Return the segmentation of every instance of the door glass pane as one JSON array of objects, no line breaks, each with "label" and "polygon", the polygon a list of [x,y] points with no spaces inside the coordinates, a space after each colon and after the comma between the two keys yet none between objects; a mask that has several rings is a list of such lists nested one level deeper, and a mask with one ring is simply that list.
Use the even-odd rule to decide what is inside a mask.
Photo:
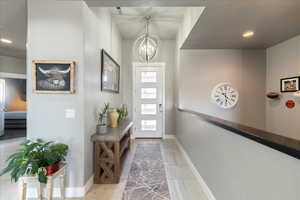
[{"label": "door glass pane", "polygon": [[157,96],[157,89],[155,88],[141,88],[141,98],[144,99],[155,99]]},{"label": "door glass pane", "polygon": [[157,73],[155,72],[141,72],[141,82],[144,83],[156,83],[157,81]]},{"label": "door glass pane", "polygon": [[156,131],[156,124],[157,124],[156,120],[142,120],[141,123],[141,127],[142,131]]},{"label": "door glass pane", "polygon": [[141,104],[141,114],[144,115],[156,115],[157,111],[157,105],[155,104]]}]

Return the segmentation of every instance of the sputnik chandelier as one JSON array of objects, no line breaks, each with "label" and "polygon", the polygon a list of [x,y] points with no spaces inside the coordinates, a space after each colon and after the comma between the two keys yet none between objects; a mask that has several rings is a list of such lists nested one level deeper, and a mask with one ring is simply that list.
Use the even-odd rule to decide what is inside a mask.
[{"label": "sputnik chandelier", "polygon": [[146,19],[146,24],[145,33],[138,37],[136,41],[135,42],[134,48],[137,55],[142,62],[148,62],[154,59],[158,52],[159,41],[157,37],[149,34],[149,25],[151,20],[151,16],[148,16],[144,19]]}]

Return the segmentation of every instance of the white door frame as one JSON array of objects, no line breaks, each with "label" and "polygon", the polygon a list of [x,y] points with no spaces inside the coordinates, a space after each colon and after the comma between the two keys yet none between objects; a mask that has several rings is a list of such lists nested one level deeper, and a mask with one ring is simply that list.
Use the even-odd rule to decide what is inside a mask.
[{"label": "white door frame", "polygon": [[[165,112],[166,108],[165,103],[165,63],[161,62],[147,63],[134,62],[133,65],[133,73],[132,71],[133,77],[133,86],[132,95],[133,99],[132,99],[133,117],[133,121],[135,124],[136,120],[136,114],[134,108],[134,107],[136,103],[135,101],[136,97],[136,87],[135,85],[136,79],[135,75],[136,76],[135,72],[137,68],[148,67],[158,67],[162,69],[162,89],[163,93],[162,97],[163,111],[163,117],[162,115],[163,120],[162,125],[163,125],[162,130],[162,139],[165,139]],[[135,132],[136,128],[134,123],[133,134],[134,139],[135,137]]]}]

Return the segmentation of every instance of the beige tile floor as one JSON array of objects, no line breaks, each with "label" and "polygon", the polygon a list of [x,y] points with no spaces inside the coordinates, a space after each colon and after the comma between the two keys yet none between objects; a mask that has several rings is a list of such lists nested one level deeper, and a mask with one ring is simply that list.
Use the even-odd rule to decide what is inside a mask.
[{"label": "beige tile floor", "polygon": [[[167,177],[171,198],[171,200],[208,200],[204,193],[200,185],[188,164],[174,139],[167,139],[165,140],[136,140],[133,146],[132,151],[129,152],[123,169],[120,183],[116,185],[93,185],[90,190],[84,198],[70,199],[71,200],[121,200],[123,191],[125,187],[127,178],[130,170],[130,165],[132,161],[134,155],[135,149],[135,145],[142,142],[145,143],[160,142],[163,156],[163,161],[165,165]],[[4,177],[5,178],[0,178],[0,200],[13,200],[17,198],[17,184],[11,184],[8,178]]]}]

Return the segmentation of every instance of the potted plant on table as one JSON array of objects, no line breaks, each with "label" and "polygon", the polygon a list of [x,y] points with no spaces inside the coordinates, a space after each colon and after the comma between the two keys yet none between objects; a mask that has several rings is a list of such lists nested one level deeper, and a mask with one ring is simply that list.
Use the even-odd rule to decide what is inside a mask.
[{"label": "potted plant on table", "polygon": [[16,152],[11,155],[7,160],[7,167],[0,171],[0,176],[6,173],[10,172],[11,177],[12,181],[17,182],[19,178],[25,175],[32,176],[37,176],[40,183],[47,183],[47,176],[52,174],[59,170],[67,155],[68,151],[68,146],[64,144],[51,142],[45,142],[40,139],[35,141],[27,140],[20,144],[20,149]]},{"label": "potted plant on table", "polygon": [[118,122],[120,122],[125,119],[126,119],[126,118],[128,115],[128,110],[126,105],[124,104],[122,104],[120,108],[117,108],[117,111],[119,114]]},{"label": "potted plant on table", "polygon": [[107,104],[104,104],[104,107],[101,112],[99,112],[98,116],[99,124],[97,126],[97,133],[101,134],[105,134],[107,131],[107,113],[109,109],[109,103],[105,103]]}]

